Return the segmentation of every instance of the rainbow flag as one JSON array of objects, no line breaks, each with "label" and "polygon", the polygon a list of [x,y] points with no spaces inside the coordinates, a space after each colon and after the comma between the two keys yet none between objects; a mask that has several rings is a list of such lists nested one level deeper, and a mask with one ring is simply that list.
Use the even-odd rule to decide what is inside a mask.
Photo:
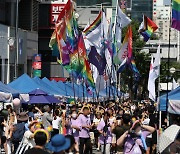
[{"label": "rainbow flag", "polygon": [[92,75],[92,74],[89,62],[88,61],[87,55],[86,54],[86,50],[82,34],[79,39],[78,47],[79,55],[80,55],[79,58],[81,65],[83,65],[82,71],[82,75],[85,81],[87,87],[91,87],[93,88],[95,87],[94,82]]},{"label": "rainbow flag", "polygon": [[86,86],[94,88],[94,82],[92,77],[92,73],[90,67],[90,65],[87,58],[85,44],[84,46],[84,41],[82,35],[80,35],[79,38],[77,48],[74,52],[70,54],[70,64],[63,67],[75,78],[79,78],[79,79],[83,78],[86,83]]},{"label": "rainbow flag", "polygon": [[83,31],[84,39],[86,39],[89,43],[90,41],[90,45],[96,46],[95,47],[99,54],[100,52],[101,54],[102,48],[102,36],[103,38],[102,33],[102,21],[103,11],[100,11],[98,15],[94,21]]},{"label": "rainbow flag", "polygon": [[158,28],[156,24],[149,18],[144,15],[143,16],[143,21],[140,26],[139,29],[140,34],[144,37],[144,41],[147,42],[151,36],[153,32],[155,32]]},{"label": "rainbow flag", "polygon": [[172,23],[171,27],[177,29],[179,32],[180,30],[180,0],[173,0],[172,11]]},{"label": "rainbow flag", "polygon": [[63,65],[69,65],[70,61],[70,53],[73,53],[77,47],[78,33],[77,21],[76,20],[74,16],[74,9],[71,0],[68,0],[67,4],[65,6],[62,11],[59,15],[57,21],[55,25],[55,29],[53,33],[49,43],[49,47],[54,51],[57,52],[57,48],[59,52],[59,58],[58,56],[59,62]]},{"label": "rainbow flag", "polygon": [[122,58],[123,61],[122,62],[118,70],[118,73],[121,73],[126,67],[127,66],[132,70],[135,76],[140,76],[140,74],[137,68],[133,57],[132,50],[132,31],[131,24],[128,28],[127,32],[122,45],[121,50],[121,52],[124,54],[119,55],[120,57],[118,58]]},{"label": "rainbow flag", "polygon": [[102,11],[100,11],[96,19],[91,23],[89,27],[86,28],[83,32],[86,36],[92,32],[99,26],[101,25],[101,21]]}]

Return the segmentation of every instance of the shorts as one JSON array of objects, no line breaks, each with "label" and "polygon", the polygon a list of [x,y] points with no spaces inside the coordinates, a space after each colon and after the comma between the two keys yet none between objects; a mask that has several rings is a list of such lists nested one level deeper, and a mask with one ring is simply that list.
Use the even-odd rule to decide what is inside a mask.
[{"label": "shorts", "polygon": [[151,147],[152,145],[152,138],[148,138],[147,136],[146,141],[146,143],[147,147]]}]

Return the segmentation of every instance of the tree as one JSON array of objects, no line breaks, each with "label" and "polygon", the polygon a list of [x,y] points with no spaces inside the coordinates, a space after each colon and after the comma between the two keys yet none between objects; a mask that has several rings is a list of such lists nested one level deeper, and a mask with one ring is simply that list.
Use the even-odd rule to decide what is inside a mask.
[{"label": "tree", "polygon": [[[162,59],[160,69],[160,82],[162,83],[166,83],[167,81],[167,71],[168,67],[167,65],[167,61],[163,61]],[[169,77],[168,82],[172,82],[172,78],[173,78],[177,81],[180,77],[180,72],[178,71],[177,71],[173,74],[170,73],[170,79]],[[174,61],[170,61],[170,63],[169,68],[170,68],[174,67],[175,69],[180,70],[180,62]]]}]

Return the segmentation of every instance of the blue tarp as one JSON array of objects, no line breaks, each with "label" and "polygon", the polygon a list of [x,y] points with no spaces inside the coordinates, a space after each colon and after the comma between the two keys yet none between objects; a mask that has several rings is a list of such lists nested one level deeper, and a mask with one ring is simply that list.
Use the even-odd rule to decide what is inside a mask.
[{"label": "blue tarp", "polygon": [[[69,96],[74,97],[74,93],[73,88],[72,88],[66,84],[61,81],[57,82],[58,87],[63,88],[63,91],[64,89],[67,94],[67,96]],[[77,96],[75,92],[75,97],[77,97]]]},{"label": "blue tarp", "polygon": [[50,85],[45,82],[38,77],[34,77],[33,79],[38,85],[42,87],[41,89],[47,92],[49,92],[49,94],[56,95],[63,95],[65,94],[61,92],[60,94],[60,91],[59,91],[52,86],[52,84]]},{"label": "blue tarp", "polygon": [[18,97],[20,93],[20,91],[14,89],[9,86],[4,84],[0,81],[0,90],[1,92],[10,93],[14,96],[12,97]]},{"label": "blue tarp", "polygon": [[117,96],[117,92],[118,92],[118,96],[121,96],[122,93],[119,91],[118,91],[116,87],[112,86],[108,86],[108,87],[101,91],[100,92],[100,96],[109,96],[109,89],[110,91],[110,96],[112,97]]},{"label": "blue tarp", "polygon": [[22,92],[23,93],[30,93],[28,92],[32,91],[37,88],[41,88],[42,89],[39,85],[34,82],[27,74],[24,74],[18,78],[7,85],[17,90]]},{"label": "blue tarp", "polygon": [[[173,90],[168,93],[168,99],[171,100],[180,100],[180,86],[178,87],[177,88]],[[160,111],[166,111],[166,99],[167,95],[165,94],[166,95],[162,95],[160,98]]]},{"label": "blue tarp", "polygon": [[43,82],[49,86],[50,87],[56,90],[59,94],[59,95],[64,96],[66,96],[66,92],[62,89],[57,86],[58,85],[52,82],[48,79],[45,77],[42,79],[42,83]]},{"label": "blue tarp", "polygon": [[[83,91],[84,93],[84,97],[91,97],[93,96],[89,95],[85,86],[76,84],[77,83],[74,83],[75,95],[75,96],[79,97],[83,97]],[[73,83],[68,82],[64,83],[71,88],[72,90],[73,88]]]}]

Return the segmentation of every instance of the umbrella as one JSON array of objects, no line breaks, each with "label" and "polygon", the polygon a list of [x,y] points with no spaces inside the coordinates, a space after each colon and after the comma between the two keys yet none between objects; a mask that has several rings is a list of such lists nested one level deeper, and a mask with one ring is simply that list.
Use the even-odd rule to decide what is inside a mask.
[{"label": "umbrella", "polygon": [[32,104],[38,103],[43,104],[59,103],[61,102],[56,98],[53,96],[49,96],[47,93],[40,89],[36,89],[30,92],[29,93],[29,103]]},{"label": "umbrella", "polygon": [[175,140],[180,130],[180,126],[176,125],[172,125],[169,127],[161,134],[159,142],[159,152],[161,153]]}]

